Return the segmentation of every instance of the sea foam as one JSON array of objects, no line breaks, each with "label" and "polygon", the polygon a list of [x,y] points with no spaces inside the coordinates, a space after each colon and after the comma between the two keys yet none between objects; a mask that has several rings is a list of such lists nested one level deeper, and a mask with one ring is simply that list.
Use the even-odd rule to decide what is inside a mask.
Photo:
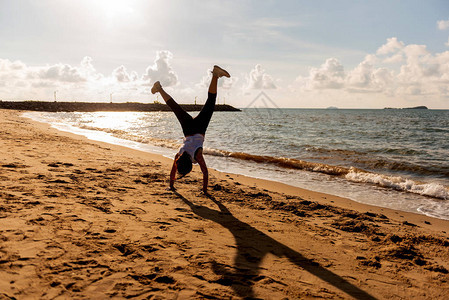
[{"label": "sea foam", "polygon": [[344,176],[345,178],[353,182],[358,182],[374,184],[387,188],[391,188],[400,191],[409,192],[426,196],[447,200],[449,199],[449,190],[441,184],[433,183],[421,183],[408,179],[398,176],[391,176],[374,173],[362,172],[352,170]]}]

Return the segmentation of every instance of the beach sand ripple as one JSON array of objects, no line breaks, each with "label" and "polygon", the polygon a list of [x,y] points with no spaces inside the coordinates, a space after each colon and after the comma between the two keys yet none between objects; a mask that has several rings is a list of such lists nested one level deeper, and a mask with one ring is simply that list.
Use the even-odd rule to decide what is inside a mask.
[{"label": "beach sand ripple", "polygon": [[177,192],[167,191],[170,160],[154,155],[90,140],[56,130],[20,117],[14,111],[0,111],[0,173],[2,184],[0,195],[0,299],[107,298],[166,299],[231,299],[248,298],[281,299],[335,298],[348,299],[444,299],[449,293],[449,248],[448,221],[352,203],[348,200],[298,189],[291,193],[275,184],[211,171],[210,195],[200,194],[201,174],[198,169],[177,183]]}]

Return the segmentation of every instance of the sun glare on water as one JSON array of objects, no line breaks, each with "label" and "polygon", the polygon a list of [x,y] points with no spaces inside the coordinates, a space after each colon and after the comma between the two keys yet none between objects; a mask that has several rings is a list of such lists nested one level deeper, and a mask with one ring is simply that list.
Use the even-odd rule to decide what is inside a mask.
[{"label": "sun glare on water", "polygon": [[98,112],[94,113],[88,117],[83,121],[88,121],[89,126],[105,129],[111,129],[118,130],[127,129],[134,124],[139,124],[140,118],[141,118],[141,114],[133,112]]}]

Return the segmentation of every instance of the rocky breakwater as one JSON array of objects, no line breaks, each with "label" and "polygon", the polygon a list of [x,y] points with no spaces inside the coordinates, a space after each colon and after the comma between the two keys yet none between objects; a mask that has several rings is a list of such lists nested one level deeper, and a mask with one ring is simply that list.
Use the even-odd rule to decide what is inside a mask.
[{"label": "rocky breakwater", "polygon": [[[31,111],[63,112],[72,112],[76,111],[81,112],[112,111],[122,112],[129,111],[145,112],[160,111],[170,111],[170,109],[167,105],[160,103],[139,103],[135,102],[117,103],[85,102],[57,102],[35,101],[0,101],[0,109],[28,110]],[[229,105],[223,104],[217,104],[214,111],[240,111],[240,110]],[[203,105],[190,104],[182,104],[181,106],[187,111],[200,111]]]}]

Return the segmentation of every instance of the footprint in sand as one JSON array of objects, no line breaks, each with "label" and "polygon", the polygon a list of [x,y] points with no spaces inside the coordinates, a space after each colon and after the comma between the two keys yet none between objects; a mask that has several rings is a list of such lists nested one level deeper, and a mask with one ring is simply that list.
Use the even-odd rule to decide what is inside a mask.
[{"label": "footprint in sand", "polygon": [[159,244],[149,244],[147,245],[143,245],[141,246],[142,250],[149,253],[157,251],[161,249],[162,248],[166,248]]},{"label": "footprint in sand", "polygon": [[139,214],[144,214],[147,212],[143,209],[138,207],[130,207],[130,208],[120,211],[120,214],[125,214],[135,216]]},{"label": "footprint in sand", "polygon": [[132,245],[121,243],[123,244],[116,244],[112,246],[122,253],[123,256],[128,256],[136,252],[136,248]]},{"label": "footprint in sand", "polygon": [[21,168],[26,168],[30,166],[28,166],[20,163],[14,162],[12,163],[2,164],[1,167],[12,169]]},{"label": "footprint in sand", "polygon": [[53,260],[58,258],[62,256],[66,253],[66,249],[65,251],[64,248],[52,242],[52,244],[47,245],[44,250],[38,253],[37,256],[43,258],[47,260]]}]

